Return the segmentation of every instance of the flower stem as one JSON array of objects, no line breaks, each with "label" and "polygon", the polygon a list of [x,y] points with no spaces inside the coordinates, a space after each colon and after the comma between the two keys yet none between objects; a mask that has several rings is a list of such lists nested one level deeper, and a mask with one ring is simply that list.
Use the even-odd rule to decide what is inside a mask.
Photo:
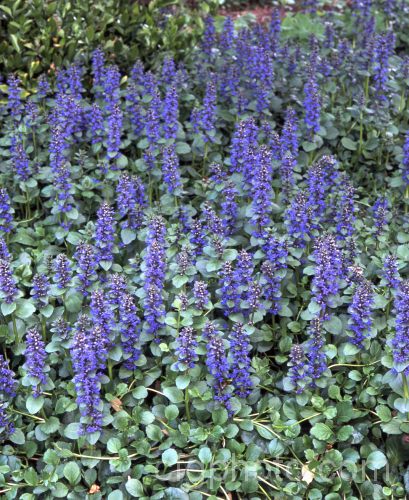
[{"label": "flower stem", "polygon": [[15,342],[17,343],[19,342],[18,329],[17,331],[16,318],[14,312],[12,315],[13,329],[13,331],[15,339]]},{"label": "flower stem", "polygon": [[190,420],[190,412],[189,403],[189,399],[188,386],[185,390],[185,409],[187,420]]},{"label": "flower stem", "polygon": [[47,342],[46,335],[46,322],[44,317],[43,315],[41,319],[42,329],[42,333],[43,339],[45,343]]},{"label": "flower stem", "polygon": [[16,413],[33,419],[39,421],[43,423],[45,422],[45,419],[40,417],[23,412],[17,410],[13,408],[11,411],[14,413]]},{"label": "flower stem", "polygon": [[[405,400],[408,400],[409,398],[409,390],[407,378],[405,373],[403,371],[402,373],[402,380],[404,396]],[[408,420],[409,418],[409,411],[408,413]]]}]

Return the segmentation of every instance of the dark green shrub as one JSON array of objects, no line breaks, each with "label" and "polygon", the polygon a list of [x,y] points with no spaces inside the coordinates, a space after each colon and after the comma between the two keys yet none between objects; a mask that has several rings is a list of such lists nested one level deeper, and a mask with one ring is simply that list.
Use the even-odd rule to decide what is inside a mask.
[{"label": "dark green shrub", "polygon": [[44,71],[51,71],[56,67],[71,61],[76,57],[89,54],[92,49],[100,46],[120,64],[132,62],[139,57],[151,66],[154,62],[155,55],[158,50],[174,52],[176,58],[182,57],[194,47],[203,29],[202,16],[212,12],[218,4],[218,0],[189,2],[174,0],[160,0],[131,2],[124,0],[85,0],[68,2],[61,0],[46,2],[39,0],[26,1],[18,0],[5,0],[0,6],[0,66],[2,73],[19,72],[22,78],[32,77]]}]

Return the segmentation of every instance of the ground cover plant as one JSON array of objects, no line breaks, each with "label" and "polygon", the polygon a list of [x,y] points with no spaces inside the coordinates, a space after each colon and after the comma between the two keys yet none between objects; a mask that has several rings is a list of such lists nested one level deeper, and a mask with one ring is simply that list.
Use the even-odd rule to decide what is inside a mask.
[{"label": "ground cover plant", "polygon": [[235,26],[231,19],[206,17],[202,41],[184,62],[175,63],[171,54],[163,55],[157,71],[148,71],[140,61],[122,71],[99,49],[73,64],[61,65],[55,76],[45,73],[24,89],[17,75],[6,74],[2,93],[0,153],[0,342],[0,491],[3,498],[188,499],[322,499],[404,498],[409,491],[409,280],[409,176],[407,2],[356,2],[342,13],[320,12],[310,0],[302,12],[283,18],[275,11],[269,25]]}]

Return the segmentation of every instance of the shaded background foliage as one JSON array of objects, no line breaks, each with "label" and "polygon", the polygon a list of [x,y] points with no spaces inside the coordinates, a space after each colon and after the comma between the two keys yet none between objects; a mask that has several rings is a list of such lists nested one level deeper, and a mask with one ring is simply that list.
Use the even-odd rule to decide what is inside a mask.
[{"label": "shaded background foliage", "polygon": [[203,30],[203,15],[214,14],[218,0],[189,2],[174,0],[137,1],[133,2],[123,0],[91,1],[38,1],[6,0],[0,6],[0,68],[3,73],[16,72],[25,80],[44,72],[52,72],[82,55],[87,59],[93,49],[100,47],[120,65],[127,66],[140,57],[148,66],[155,65],[157,51],[172,51],[176,60],[185,57],[196,45]]}]

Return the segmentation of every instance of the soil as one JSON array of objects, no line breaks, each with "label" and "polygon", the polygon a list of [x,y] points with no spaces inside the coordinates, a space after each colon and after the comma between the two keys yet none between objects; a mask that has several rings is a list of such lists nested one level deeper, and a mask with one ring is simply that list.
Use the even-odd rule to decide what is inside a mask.
[{"label": "soil", "polygon": [[[249,14],[253,14],[255,17],[258,23],[264,24],[270,22],[272,13],[278,7],[266,6],[253,6],[249,5],[247,8],[239,9],[222,9],[220,13],[223,15],[229,16],[235,19],[244,15]],[[286,8],[280,7],[281,17],[285,17]]]},{"label": "soil", "polygon": [[[229,16],[234,19],[247,14],[253,14],[255,17],[258,23],[265,24],[269,22],[273,11],[279,9],[280,11],[281,18],[285,18],[286,12],[296,12],[302,9],[301,1],[285,7],[281,6],[258,6],[251,2],[248,5],[240,9],[230,8],[232,9],[221,9],[220,14],[225,16]],[[339,7],[334,0],[333,2],[328,4],[323,7],[323,10],[328,11],[333,10]]]}]

